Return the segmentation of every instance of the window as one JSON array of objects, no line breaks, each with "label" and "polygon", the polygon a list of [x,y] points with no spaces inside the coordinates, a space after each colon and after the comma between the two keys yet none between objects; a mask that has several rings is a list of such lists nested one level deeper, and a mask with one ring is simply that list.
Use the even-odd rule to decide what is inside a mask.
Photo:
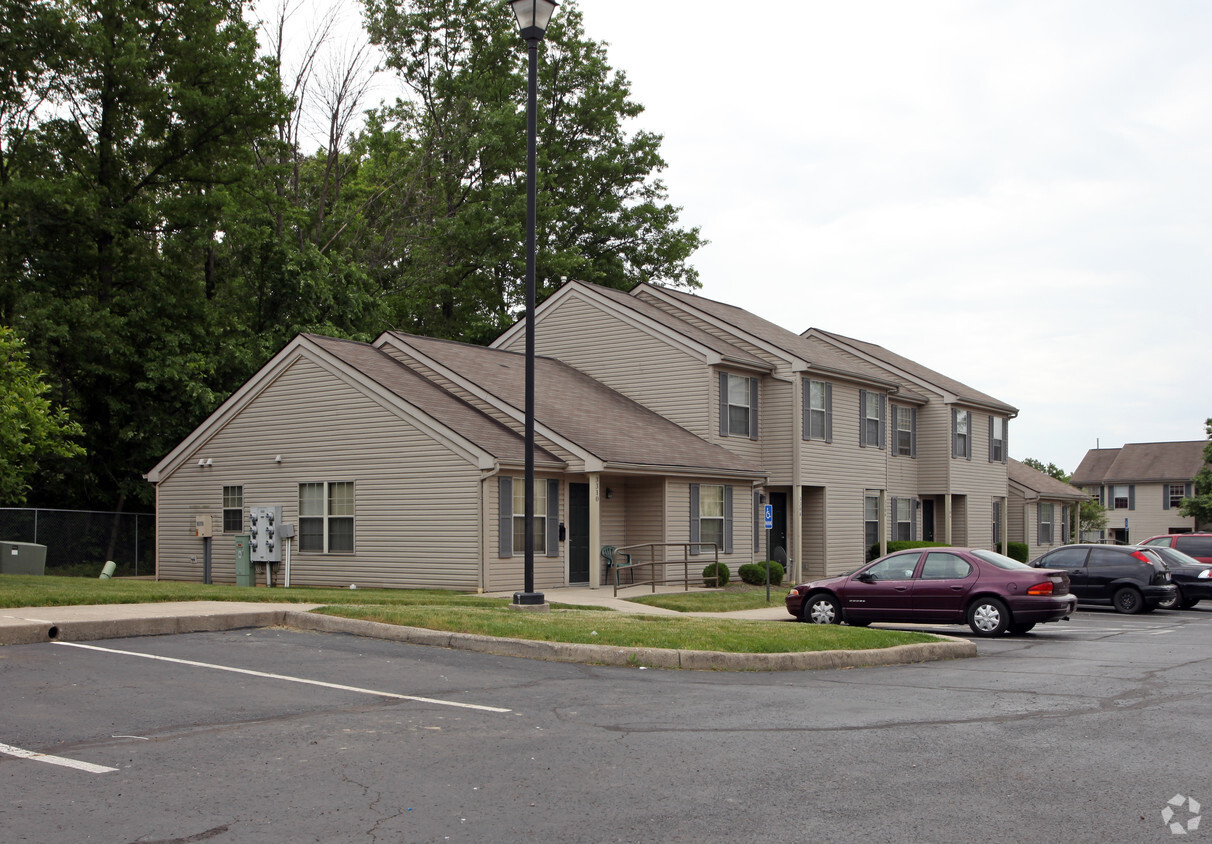
[{"label": "window", "polygon": [[1037,505],[1038,519],[1037,529],[1038,535],[1038,544],[1043,545],[1053,544],[1053,511],[1054,505],[1050,503],[1041,503]]},{"label": "window", "polygon": [[952,438],[953,442],[952,457],[957,458],[971,459],[971,440],[970,433],[972,412],[952,408]]},{"label": "window", "polygon": [[867,549],[879,543],[880,539],[879,532],[879,517],[880,499],[878,494],[868,494],[865,498],[865,541]]},{"label": "window", "polygon": [[897,580],[911,580],[920,556],[920,552],[915,551],[891,556],[867,569],[866,573],[876,580],[882,581]]},{"label": "window", "polygon": [[1000,548],[1002,541],[1002,501],[996,498],[992,500],[992,526],[993,544],[995,548]]},{"label": "window", "polygon": [[885,397],[881,394],[860,389],[860,447],[872,446],[884,448],[884,437],[883,432]]},{"label": "window", "polygon": [[1001,417],[989,416],[989,462],[999,462],[1003,463],[1007,462],[1006,441],[1006,434],[1007,420]]},{"label": "window", "polygon": [[223,486],[222,491],[223,525],[223,533],[238,533],[244,530],[243,502],[242,486]]},{"label": "window", "polygon": [[719,374],[720,436],[739,436],[757,440],[758,379],[721,372]]},{"label": "window", "polygon": [[[498,479],[498,557],[508,558],[516,554],[525,554],[525,479],[501,475]],[[556,479],[535,479],[534,518],[533,526],[535,535],[534,551],[548,557],[559,556],[559,521],[560,481]]]},{"label": "window", "polygon": [[804,378],[803,413],[803,439],[832,442],[832,384]]},{"label": "window", "polygon": [[[534,543],[533,551],[537,554],[546,554],[547,516],[547,484],[536,480],[534,487],[533,523]],[[512,484],[513,540],[513,553],[518,554],[525,554],[525,482]]]},{"label": "window", "polygon": [[1134,485],[1116,485],[1111,488],[1111,505],[1109,509],[1121,509],[1134,510]]},{"label": "window", "polygon": [[347,553],[354,551],[354,484],[350,482],[324,482],[299,484],[299,511],[298,542],[300,552]]},{"label": "window", "polygon": [[901,406],[893,406],[895,433],[895,442],[893,448],[893,455],[902,456],[916,457],[916,408]]},{"label": "window", "polygon": [[972,572],[972,566],[964,558],[949,552],[928,552],[920,576],[922,580],[961,579],[966,577]]},{"label": "window", "polygon": [[712,553],[712,548],[701,548],[699,543],[714,543],[720,553],[732,553],[732,487],[726,485],[690,484],[690,537],[692,554]]},{"label": "window", "polygon": [[1164,494],[1163,509],[1177,509],[1181,507],[1182,499],[1191,496],[1190,484],[1165,484],[1163,490]]},{"label": "window", "polygon": [[909,541],[914,539],[913,522],[913,498],[894,498],[892,500],[893,532],[893,539],[897,541]]}]

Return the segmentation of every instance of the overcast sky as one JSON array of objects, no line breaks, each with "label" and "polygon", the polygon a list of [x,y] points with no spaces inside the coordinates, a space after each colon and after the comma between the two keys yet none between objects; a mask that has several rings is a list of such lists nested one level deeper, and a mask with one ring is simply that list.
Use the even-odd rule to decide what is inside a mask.
[{"label": "overcast sky", "polygon": [[[1009,437],[1011,457],[1051,462],[1072,473],[1090,448],[1156,441],[1203,440],[1212,405],[1209,352],[1212,249],[1212,7],[1206,0],[917,0],[768,0],[764,3],[693,0],[578,0],[588,37],[608,43],[608,62],[630,78],[634,98],[647,109],[635,126],[664,134],[665,182],[684,225],[699,226],[710,244],[694,256],[705,296],[745,308],[794,331],[817,327],[879,344],[1020,408]],[[374,97],[395,95],[382,79]]]},{"label": "overcast sky", "polygon": [[711,243],[695,257],[704,296],[738,305],[797,332],[814,326],[877,343],[1020,408],[1010,427],[1010,456],[1052,462],[1072,473],[1088,449],[1151,441],[1203,440],[1212,405],[1209,353],[1212,253],[1212,6],[1202,0],[987,2],[771,0],[749,3],[690,0],[578,0],[588,37],[607,42],[610,65],[625,72],[646,112],[638,124],[663,134],[670,199]]}]

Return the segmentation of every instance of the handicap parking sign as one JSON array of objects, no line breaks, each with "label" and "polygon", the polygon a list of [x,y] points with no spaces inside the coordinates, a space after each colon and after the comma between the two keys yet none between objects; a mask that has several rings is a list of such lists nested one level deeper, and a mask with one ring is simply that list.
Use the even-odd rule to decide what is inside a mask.
[{"label": "handicap parking sign", "polygon": [[772,529],[773,525],[773,509],[771,504],[764,504],[764,525],[765,529]]}]

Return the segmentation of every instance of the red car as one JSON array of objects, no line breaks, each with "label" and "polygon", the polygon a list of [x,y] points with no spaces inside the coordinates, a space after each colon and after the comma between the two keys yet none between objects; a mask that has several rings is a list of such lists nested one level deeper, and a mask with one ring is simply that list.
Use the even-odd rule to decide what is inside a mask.
[{"label": "red car", "polygon": [[897,552],[876,560],[849,574],[816,580],[794,587],[784,599],[789,614],[808,623],[866,626],[873,622],[968,624],[976,635],[1024,634],[1038,624],[1066,619],[1076,610],[1076,597],[1070,594],[1067,572],[1034,568],[997,553],[983,549],[934,547]]},{"label": "red car", "polygon": [[1155,536],[1139,544],[1145,545],[1169,547],[1174,548],[1201,563],[1212,564],[1212,533],[1186,533]]}]

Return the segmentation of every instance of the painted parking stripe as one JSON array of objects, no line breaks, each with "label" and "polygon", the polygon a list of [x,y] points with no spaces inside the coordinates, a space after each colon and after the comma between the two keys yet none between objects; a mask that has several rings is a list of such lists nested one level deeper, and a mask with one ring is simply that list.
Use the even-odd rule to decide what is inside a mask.
[{"label": "painted parking stripe", "polygon": [[58,756],[27,750],[4,744],[0,744],[0,753],[12,756],[71,768],[90,773],[104,773],[117,771],[117,768],[98,765]]},{"label": "painted parking stripe", "polygon": [[509,713],[509,709],[476,704],[464,703],[363,688],[291,676],[149,654],[114,649],[74,642],[55,641],[50,644],[80,648],[114,654],[124,655],[191,666],[309,685],[382,697],[497,713]]}]

